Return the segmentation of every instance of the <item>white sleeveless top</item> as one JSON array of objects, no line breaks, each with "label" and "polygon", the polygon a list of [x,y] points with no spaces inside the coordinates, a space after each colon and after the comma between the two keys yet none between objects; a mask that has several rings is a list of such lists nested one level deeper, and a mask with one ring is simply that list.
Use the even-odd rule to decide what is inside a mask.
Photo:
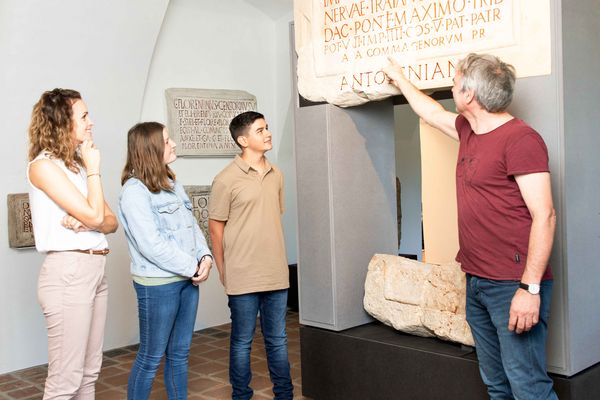
[{"label": "white sleeveless top", "polygon": [[42,152],[28,164],[27,177],[29,184],[29,198],[36,249],[40,252],[71,250],[79,249],[84,250],[92,249],[96,250],[108,248],[108,244],[104,234],[96,231],[89,231],[76,233],[70,229],[64,228],[61,224],[62,219],[67,214],[65,210],[61,208],[42,191],[34,186],[29,179],[29,168],[32,162],[42,159],[48,159],[61,168],[68,178],[86,198],[87,196],[87,178],[85,170],[81,167],[79,173],[75,173],[67,168],[62,160],[54,159],[46,152]]}]

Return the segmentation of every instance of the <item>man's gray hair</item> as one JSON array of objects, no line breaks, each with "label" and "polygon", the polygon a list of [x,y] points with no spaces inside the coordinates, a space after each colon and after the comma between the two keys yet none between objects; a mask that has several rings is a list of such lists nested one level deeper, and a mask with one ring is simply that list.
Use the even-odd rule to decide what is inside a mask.
[{"label": "man's gray hair", "polygon": [[503,62],[497,57],[487,54],[477,54],[471,53],[463,59],[458,62],[456,69],[462,76],[462,86],[461,91],[472,90],[478,103],[487,111],[491,113],[500,112],[504,111],[512,101],[514,85],[516,77],[515,68],[511,65]]}]

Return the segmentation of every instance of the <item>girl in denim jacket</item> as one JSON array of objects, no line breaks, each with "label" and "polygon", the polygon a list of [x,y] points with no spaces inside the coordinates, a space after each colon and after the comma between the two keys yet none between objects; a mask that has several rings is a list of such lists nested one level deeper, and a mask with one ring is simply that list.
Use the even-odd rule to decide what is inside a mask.
[{"label": "girl in denim jacket", "polygon": [[127,160],[122,175],[122,186],[118,214],[126,235],[131,261],[131,271],[138,302],[140,345],[128,382],[128,399],[142,400],[148,399],[161,358],[165,355],[164,381],[169,399],[187,399],[188,358],[198,305],[198,284],[208,278],[212,262],[212,257],[204,237],[192,213],[191,202],[168,165],[176,159],[175,144],[170,138],[163,124],[155,122],[137,123],[129,130]]}]

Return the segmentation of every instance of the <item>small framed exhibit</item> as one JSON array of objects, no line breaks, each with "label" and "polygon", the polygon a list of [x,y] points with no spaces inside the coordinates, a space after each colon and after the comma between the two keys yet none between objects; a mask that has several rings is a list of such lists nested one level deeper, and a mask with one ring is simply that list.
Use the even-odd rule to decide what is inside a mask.
[{"label": "small framed exhibit", "polygon": [[35,246],[35,242],[32,224],[29,197],[27,193],[19,193],[15,194],[8,194],[7,197],[8,224],[9,247],[14,248],[31,248]]}]

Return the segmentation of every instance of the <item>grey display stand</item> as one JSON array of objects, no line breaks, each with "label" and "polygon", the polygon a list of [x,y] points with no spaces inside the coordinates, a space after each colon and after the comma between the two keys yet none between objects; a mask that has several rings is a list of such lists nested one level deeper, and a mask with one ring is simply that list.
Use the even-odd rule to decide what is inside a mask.
[{"label": "grey display stand", "polygon": [[[555,281],[548,347],[548,366],[550,371],[566,376],[571,376],[600,361],[600,313],[596,307],[600,302],[600,209],[600,132],[600,113],[596,110],[600,93],[600,48],[598,43],[600,11],[597,0],[564,1],[551,0],[552,75],[518,79],[514,101],[509,111],[530,124],[544,137],[549,150],[554,199],[558,222],[551,262]],[[327,104],[295,108],[295,151],[297,167],[300,317],[303,324],[339,331],[371,321],[362,308],[363,285],[369,259],[376,252],[393,253],[397,252],[393,110],[390,100],[344,110]]]},{"label": "grey display stand", "polygon": [[297,168],[299,244],[300,255],[299,278],[301,323],[336,330],[345,329],[371,321],[361,305],[366,266],[374,253],[393,253],[397,251],[397,240],[393,109],[391,100],[348,109],[342,109],[328,104],[296,109],[296,158]]}]

